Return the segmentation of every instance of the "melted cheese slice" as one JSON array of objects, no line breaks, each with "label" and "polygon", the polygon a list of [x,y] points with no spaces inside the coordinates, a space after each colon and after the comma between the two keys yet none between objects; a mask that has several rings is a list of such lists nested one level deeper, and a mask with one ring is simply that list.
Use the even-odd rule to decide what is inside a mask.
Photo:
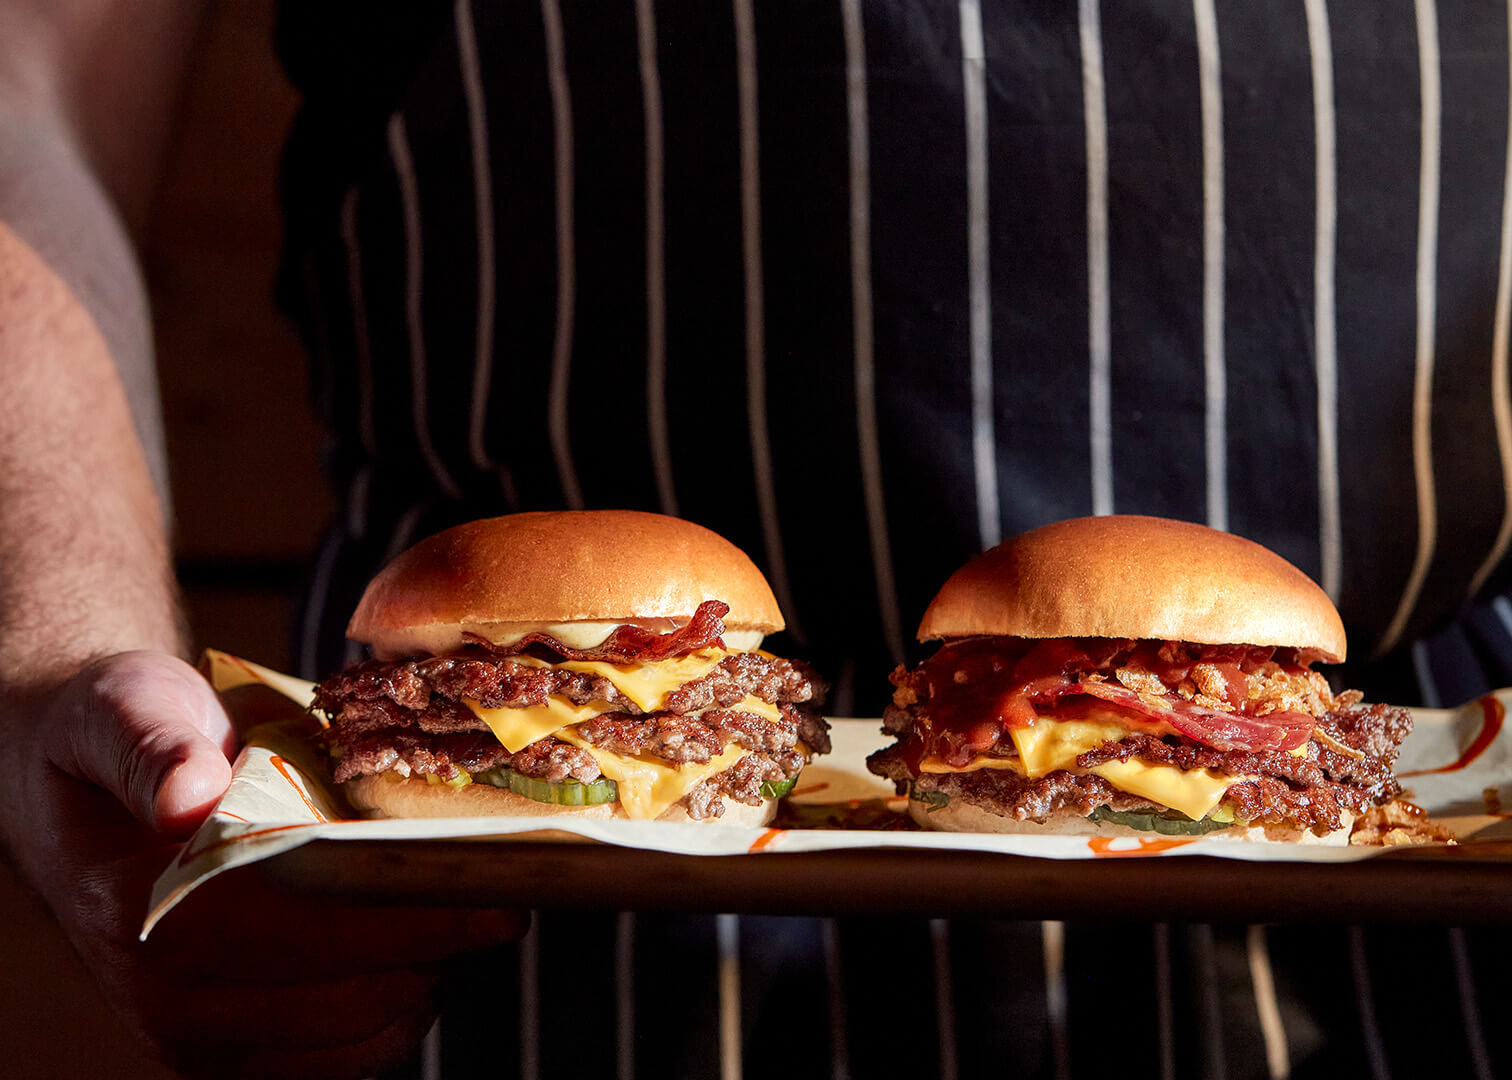
[{"label": "melted cheese slice", "polygon": [[581,748],[594,757],[604,775],[616,782],[622,807],[631,820],[654,820],[700,783],[732,766],[750,752],[733,744],[706,763],[674,765],[652,758],[626,756],[599,749],[570,730],[562,730],[557,737]]},{"label": "melted cheese slice", "polygon": [[1108,762],[1085,770],[1076,765],[1077,756],[1106,742],[1123,739],[1129,730],[1121,724],[1099,721],[1051,721],[1042,717],[1029,727],[1011,729],[1010,734],[1019,752],[1019,759],[979,757],[961,768],[948,765],[935,756],[923,759],[919,771],[937,773],[975,771],[982,768],[1011,770],[1034,779],[1059,770],[1100,775],[1117,789],[1179,811],[1196,821],[1207,816],[1216,807],[1229,786],[1243,778],[1217,773],[1209,769],[1183,770],[1168,764],[1153,764],[1135,760]]},{"label": "melted cheese slice", "polygon": [[[551,695],[544,706],[488,708],[471,699],[463,699],[464,704],[480,717],[510,753],[517,753],[539,739],[553,735],[560,737],[562,729],[588,721],[612,709],[605,703],[599,702],[577,705],[559,695]],[[781,720],[780,708],[754,696],[748,695],[729,710],[756,715],[775,723]],[[716,706],[710,709],[684,714],[690,717],[698,717],[724,707]]]},{"label": "melted cheese slice", "polygon": [[[747,695],[742,701],[728,707],[729,711],[734,711],[755,715],[774,723],[780,722],[782,718],[780,710],[778,706],[751,695]],[[701,716],[706,712],[717,711],[726,707],[716,705],[708,709],[686,714],[695,717]]]},{"label": "melted cheese slice", "polygon": [[656,662],[617,664],[604,661],[564,661],[554,664],[526,655],[510,657],[511,662],[533,667],[555,667],[566,670],[596,674],[608,679],[616,688],[644,712],[657,711],[667,695],[687,683],[703,678],[714,670],[727,657],[735,654],[725,650],[711,648],[690,653],[680,657]]},{"label": "melted cheese slice", "polygon": [[600,701],[577,706],[564,697],[553,695],[548,697],[545,705],[520,708],[486,708],[470,698],[462,701],[487,725],[504,747],[512,753],[517,753],[542,738],[555,734],[563,728],[590,720],[605,711],[606,705]]},{"label": "melted cheese slice", "polygon": [[1195,821],[1206,817],[1218,804],[1224,794],[1237,778],[1204,768],[1184,771],[1170,765],[1151,764],[1132,759],[1122,762],[1107,762],[1088,771],[1101,776],[1116,788],[1178,811]]},{"label": "melted cheese slice", "polygon": [[[586,750],[598,763],[601,772],[619,785],[620,801],[628,817],[638,820],[655,819],[702,781],[730,767],[750,752],[733,744],[705,764],[670,765],[655,758],[625,756],[595,747],[572,728],[614,709],[605,701],[576,705],[563,696],[551,695],[543,706],[488,708],[471,699],[463,700],[512,754],[549,735]],[[644,712],[658,711],[669,693],[712,672],[732,652],[719,649],[705,649],[669,660],[642,664],[617,664],[600,661],[566,661],[554,665],[527,655],[511,657],[512,662],[534,667],[554,667],[601,675]],[[729,709],[757,716],[774,723],[782,721],[779,707],[750,694]],[[695,717],[725,707],[717,706],[685,715]]]},{"label": "melted cheese slice", "polygon": [[1039,778],[1058,770],[1074,768],[1077,756],[1106,742],[1122,740],[1129,732],[1125,725],[1098,721],[1050,721],[1040,718],[1031,726],[1011,729],[1010,733],[1029,778]]}]

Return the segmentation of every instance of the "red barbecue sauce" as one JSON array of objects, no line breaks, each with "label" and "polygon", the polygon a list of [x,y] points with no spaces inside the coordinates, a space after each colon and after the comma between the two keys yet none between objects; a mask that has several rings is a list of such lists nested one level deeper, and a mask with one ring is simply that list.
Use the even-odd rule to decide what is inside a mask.
[{"label": "red barbecue sauce", "polygon": [[1479,758],[1490,746],[1501,732],[1505,719],[1505,710],[1500,701],[1493,696],[1488,695],[1479,700],[1483,716],[1482,728],[1476,737],[1455,761],[1440,767],[1413,771],[1399,774],[1399,778],[1452,772],[1462,770]]}]

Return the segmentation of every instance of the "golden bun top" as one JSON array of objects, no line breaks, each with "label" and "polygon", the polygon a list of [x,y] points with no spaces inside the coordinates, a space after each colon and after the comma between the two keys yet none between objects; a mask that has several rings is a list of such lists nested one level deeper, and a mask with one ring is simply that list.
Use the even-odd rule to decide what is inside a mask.
[{"label": "golden bun top", "polygon": [[1246,644],[1315,650],[1332,663],[1346,658],[1346,640],[1342,621],[1326,592],[1279,555],[1249,540],[1192,523],[1142,516],[1099,516],[1062,521],[1031,530],[976,557],[948,579],[926,611],[918,630],[919,641],[986,635],[1006,635],[1030,638],[1103,637],[1190,641],[1203,644]]},{"label": "golden bun top", "polygon": [[531,629],[551,627],[566,641],[575,623],[603,627],[625,623],[666,628],[685,623],[705,600],[722,600],[731,607],[724,621],[727,631],[760,635],[784,629],[784,621],[767,580],[744,552],[716,533],[688,521],[651,513],[609,510],[524,513],[469,522],[431,536],[401,554],[371,581],[348,625],[347,636],[372,645],[380,656],[442,651],[459,643],[464,629],[501,642]]}]

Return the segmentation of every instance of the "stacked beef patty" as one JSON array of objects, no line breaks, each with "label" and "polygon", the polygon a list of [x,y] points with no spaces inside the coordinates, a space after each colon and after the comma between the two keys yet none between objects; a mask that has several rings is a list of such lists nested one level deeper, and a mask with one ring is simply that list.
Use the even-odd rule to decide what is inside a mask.
[{"label": "stacked beef patty", "polygon": [[[580,706],[597,704],[604,711],[570,729],[585,742],[612,753],[677,765],[706,763],[733,745],[749,752],[730,768],[709,778],[685,796],[687,815],[697,820],[722,815],[725,797],[752,806],[762,802],[761,785],[795,779],[810,753],[829,752],[828,727],[813,705],[822,697],[822,684],[804,664],[759,653],[727,652],[710,672],[667,693],[656,710],[645,712],[602,673],[555,667],[576,651],[537,640],[515,655],[500,655],[485,645],[473,645],[451,654],[406,661],[369,661],[331,677],[319,686],[314,704],[331,719],[326,737],[337,782],[389,772],[405,777],[430,775],[448,783],[506,768],[524,776],[550,782],[572,779],[588,785],[603,778],[597,759],[584,748],[550,734],[511,754],[467,700],[485,709],[542,707],[553,697]],[[738,708],[750,697],[776,707],[777,720]],[[724,650],[705,644],[682,653],[712,658]]]},{"label": "stacked beef patty", "polygon": [[[1392,769],[1401,743],[1412,728],[1411,715],[1401,707],[1361,704],[1358,691],[1333,694],[1324,678],[1291,649],[1098,639],[1028,642],[980,641],[946,648],[919,668],[894,672],[895,698],[884,714],[884,729],[899,741],[868,759],[870,768],[921,799],[958,798],[1010,819],[1043,823],[1064,812],[1085,816],[1103,807],[1119,813],[1160,812],[1147,798],[1120,790],[1092,770],[1105,763],[1134,761],[1232,777],[1221,799],[1230,820],[1250,825],[1288,827],[1321,835],[1345,828],[1356,815],[1401,793]],[[1007,728],[985,709],[960,707],[985,698],[1011,713],[1016,705],[1039,725],[1096,718],[1126,723],[1125,730],[1075,756],[1074,767],[1029,777],[1022,767],[980,768],[970,771],[920,771],[927,760],[952,768],[987,763],[1018,766],[1018,752]]]}]

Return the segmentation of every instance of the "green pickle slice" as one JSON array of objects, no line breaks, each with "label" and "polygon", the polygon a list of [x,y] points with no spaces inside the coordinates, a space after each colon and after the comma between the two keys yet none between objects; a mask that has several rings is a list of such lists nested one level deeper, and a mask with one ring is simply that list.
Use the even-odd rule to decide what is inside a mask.
[{"label": "green pickle slice", "polygon": [[[508,789],[514,793],[542,803],[567,806],[590,806],[616,801],[618,797],[617,783],[607,777],[587,784],[571,778],[561,781],[550,781],[526,776],[504,767],[473,775],[471,781]],[[763,782],[759,790],[763,797],[778,798],[786,796],[794,787],[797,777],[788,780]]]},{"label": "green pickle slice", "polygon": [[1198,835],[1230,828],[1234,821],[1218,821],[1210,817],[1199,820],[1193,820],[1173,811],[1171,815],[1131,811],[1114,811],[1104,806],[1096,809],[1088,816],[1089,820],[1124,826],[1138,830],[1155,832],[1164,835]]},{"label": "green pickle slice", "polygon": [[792,778],[778,781],[766,781],[762,783],[759,790],[762,796],[768,798],[779,798],[787,796],[796,784],[797,775]]},{"label": "green pickle slice", "polygon": [[617,783],[605,777],[587,784],[571,778],[561,781],[551,781],[526,776],[507,768],[497,768],[474,776],[474,780],[507,789],[514,793],[539,802],[567,806],[588,806],[612,802],[618,799]]}]

